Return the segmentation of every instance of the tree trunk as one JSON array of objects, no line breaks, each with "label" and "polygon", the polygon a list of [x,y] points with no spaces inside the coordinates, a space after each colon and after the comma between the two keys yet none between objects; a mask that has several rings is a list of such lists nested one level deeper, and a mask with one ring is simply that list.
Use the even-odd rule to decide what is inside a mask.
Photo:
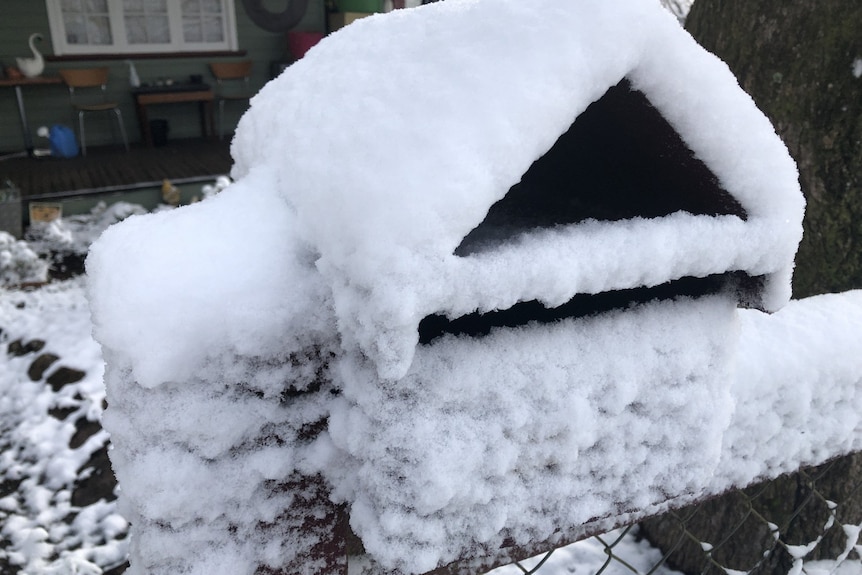
[{"label": "tree trunk", "polygon": [[[862,287],[862,31],[862,3],[858,0],[696,0],[685,24],[699,43],[725,61],[747,91],[772,122],[799,166],[801,185],[808,203],[804,223],[804,235],[796,260],[794,296],[801,297]],[[846,538],[840,524],[859,524],[862,519],[862,454],[844,458],[822,468],[783,477],[771,483],[728,494],[698,506],[643,522],[642,533],[666,552],[672,550],[668,562],[688,573],[723,573],[710,559],[726,567],[759,573],[786,573],[792,564],[792,557],[772,537],[771,528],[761,517],[779,526],[780,540],[789,545],[809,543],[825,532],[824,538],[807,559],[836,558],[844,549]],[[829,511],[824,499],[837,502],[835,526],[824,530]],[[709,557],[695,540],[718,546]]]},{"label": "tree trunk", "polygon": [[798,297],[862,287],[862,32],[862,3],[857,0],[698,0],[691,10],[685,25],[700,44],[726,61],[744,88],[772,121],[799,166],[801,185],[808,203],[794,281],[794,295]]},{"label": "tree trunk", "polygon": [[[842,525],[858,526],[862,519],[862,454],[856,454],[741,490],[734,490],[712,500],[641,522],[640,534],[669,555],[667,561],[671,567],[691,575],[726,575],[725,568],[755,575],[787,575],[793,565],[793,558],[784,546],[806,546],[822,537],[812,551],[805,556],[806,561],[838,558],[846,549],[848,535]],[[859,561],[859,553],[853,552],[847,558]],[[831,513],[836,518],[830,523]]]}]

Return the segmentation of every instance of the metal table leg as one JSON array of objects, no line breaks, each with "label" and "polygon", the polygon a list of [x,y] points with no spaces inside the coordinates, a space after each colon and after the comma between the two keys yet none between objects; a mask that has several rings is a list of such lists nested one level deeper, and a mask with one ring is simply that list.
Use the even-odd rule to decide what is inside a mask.
[{"label": "metal table leg", "polygon": [[22,89],[20,85],[14,86],[21,125],[22,127],[22,133],[27,153],[30,157],[34,155],[34,147],[24,105]]}]

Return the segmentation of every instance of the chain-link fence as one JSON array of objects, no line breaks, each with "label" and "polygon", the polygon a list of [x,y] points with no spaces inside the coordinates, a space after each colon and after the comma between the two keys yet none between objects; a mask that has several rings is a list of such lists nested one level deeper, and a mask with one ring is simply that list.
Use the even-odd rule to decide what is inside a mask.
[{"label": "chain-link fence", "polygon": [[755,575],[815,574],[862,575],[862,454],[854,454],[744,489],[732,490],[716,498],[658,516],[634,525],[495,570],[494,575],[630,574],[661,575],[676,571],[692,575],[739,575],[746,572]]}]

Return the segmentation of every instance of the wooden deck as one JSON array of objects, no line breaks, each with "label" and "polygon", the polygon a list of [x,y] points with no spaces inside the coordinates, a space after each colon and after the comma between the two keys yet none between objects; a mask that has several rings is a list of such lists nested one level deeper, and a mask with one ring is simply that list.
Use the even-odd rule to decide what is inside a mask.
[{"label": "wooden deck", "polygon": [[23,199],[45,199],[134,186],[146,183],[159,183],[165,178],[175,181],[200,179],[229,173],[232,161],[229,156],[229,140],[189,139],[185,140],[169,140],[165,146],[151,148],[133,145],[128,153],[120,146],[88,148],[88,155],[67,159],[54,158],[0,157],[0,183],[8,179],[19,188]]}]

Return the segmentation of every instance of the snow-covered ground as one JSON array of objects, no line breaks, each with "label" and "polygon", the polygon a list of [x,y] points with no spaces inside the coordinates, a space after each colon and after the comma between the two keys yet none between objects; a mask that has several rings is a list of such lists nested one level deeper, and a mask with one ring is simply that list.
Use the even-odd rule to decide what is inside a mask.
[{"label": "snow-covered ground", "polygon": [[[36,575],[101,574],[101,568],[123,563],[127,552],[127,521],[117,513],[112,493],[85,493],[87,476],[95,471],[91,457],[107,446],[108,434],[89,422],[99,422],[104,396],[102,352],[90,335],[89,309],[84,296],[84,278],[78,278],[25,291],[0,288],[0,346],[0,448],[0,536],[5,542],[0,551],[0,571],[11,574],[16,566],[23,573]],[[64,368],[84,377],[61,386],[52,376]],[[39,375],[37,358],[58,358]],[[15,352],[16,342],[28,348]]]}]

